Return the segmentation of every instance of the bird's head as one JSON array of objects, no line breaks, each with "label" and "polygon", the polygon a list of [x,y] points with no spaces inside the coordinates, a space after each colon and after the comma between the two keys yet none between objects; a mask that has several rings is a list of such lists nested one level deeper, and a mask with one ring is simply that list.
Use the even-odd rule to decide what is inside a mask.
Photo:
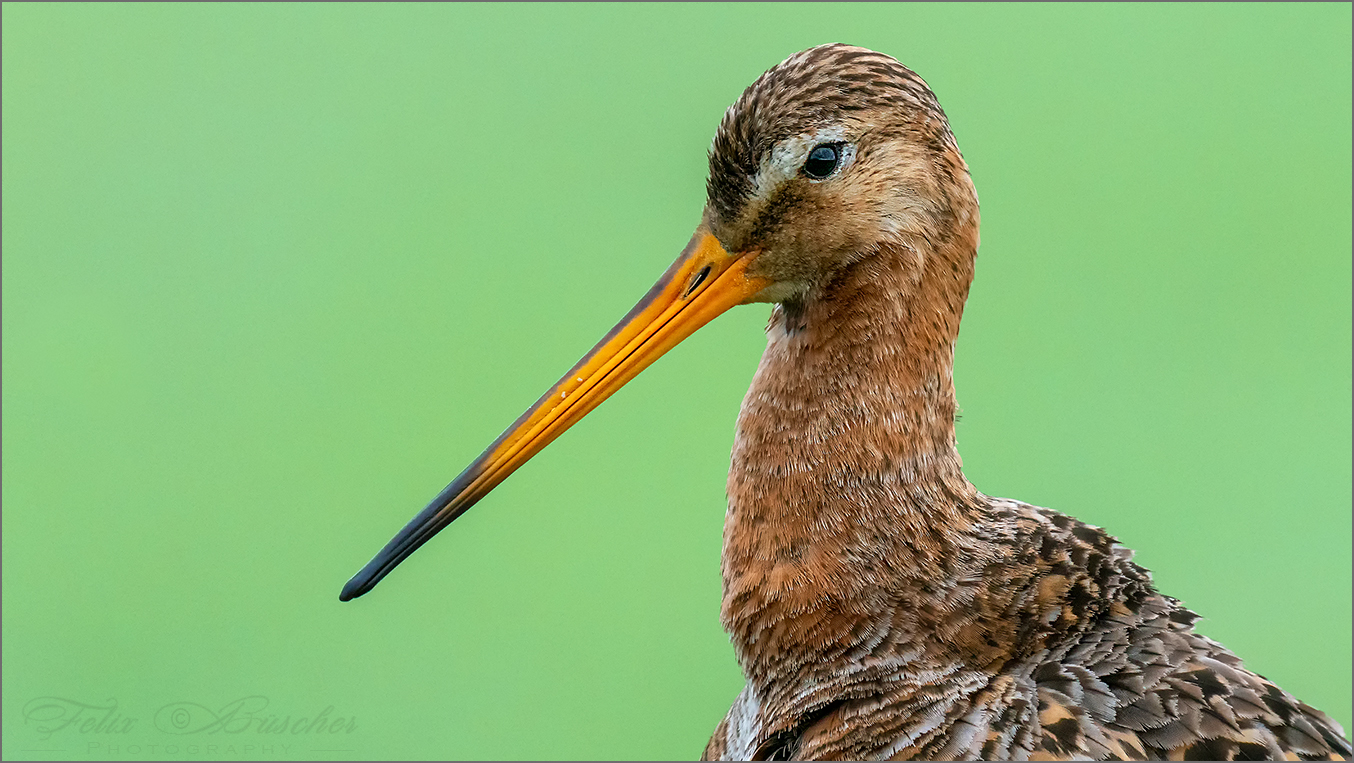
[{"label": "bird's head", "polygon": [[[848,45],[826,45],[796,54],[759,77],[724,115],[711,148],[708,202],[695,235],[672,266],[622,321],[399,533],[343,588],[343,601],[363,595],[412,552],[484,496],[522,464],[668,350],[727,309],[750,302],[794,303],[809,298],[838,272],[887,248],[909,252],[920,284],[925,273],[943,272],[946,278],[963,281],[958,300],[961,306],[976,241],[977,204],[966,168],[935,97],[921,79],[890,57]],[[943,246],[957,231],[965,233],[968,246]],[[956,267],[927,268],[948,251]]]},{"label": "bird's head", "polygon": [[783,302],[807,297],[843,267],[893,245],[918,253],[917,262],[955,233],[971,229],[976,240],[977,198],[945,116],[931,90],[917,75],[889,56],[858,47],[830,43],[798,53],[759,77],[726,112],[712,143],[703,227],[729,252],[749,259],[747,274],[773,282],[755,297],[755,301]]}]

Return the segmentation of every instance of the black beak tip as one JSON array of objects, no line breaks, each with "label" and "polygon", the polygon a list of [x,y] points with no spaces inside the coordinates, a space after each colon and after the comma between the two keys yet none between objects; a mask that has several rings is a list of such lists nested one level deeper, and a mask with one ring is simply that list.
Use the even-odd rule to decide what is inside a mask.
[{"label": "black beak tip", "polygon": [[352,600],[361,596],[371,589],[360,579],[363,576],[359,574],[348,581],[343,588],[339,596],[340,602],[346,602]]},{"label": "black beak tip", "polygon": [[475,503],[477,499],[466,502],[455,510],[444,514],[444,511],[479,473],[477,462],[469,467],[416,516],[373,558],[345,584],[338,598],[342,603],[359,597],[370,591],[391,571],[423,544]]},{"label": "black beak tip", "polygon": [[392,567],[384,564],[384,553],[377,556],[345,584],[339,596],[340,602],[346,602],[357,598],[371,591]]}]

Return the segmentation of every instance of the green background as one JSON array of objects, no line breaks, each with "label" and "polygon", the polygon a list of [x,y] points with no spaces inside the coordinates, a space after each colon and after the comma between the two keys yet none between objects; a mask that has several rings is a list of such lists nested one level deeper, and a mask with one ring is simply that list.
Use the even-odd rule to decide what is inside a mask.
[{"label": "green background", "polygon": [[[339,587],[406,521],[621,316],[684,246],[704,204],[705,151],[722,112],[758,74],[799,49],[834,40],[891,53],[926,78],[947,110],[983,201],[983,243],[957,353],[960,449],[979,489],[1053,507],[1107,528],[1134,549],[1162,587],[1205,616],[1199,628],[1299,697],[1350,724],[1351,18],[1349,5],[529,6],[5,5],[3,9],[3,628],[5,757],[695,758],[742,683],[718,616],[723,491],[734,418],[762,347],[766,305],[735,310],[689,340],[557,442],[359,602],[339,604]],[[256,694],[269,702],[260,716],[351,718],[351,733],[167,735],[153,723],[163,705],[191,701],[214,712]],[[29,704],[41,696],[106,705],[136,722],[127,734],[67,727],[45,738]]]}]

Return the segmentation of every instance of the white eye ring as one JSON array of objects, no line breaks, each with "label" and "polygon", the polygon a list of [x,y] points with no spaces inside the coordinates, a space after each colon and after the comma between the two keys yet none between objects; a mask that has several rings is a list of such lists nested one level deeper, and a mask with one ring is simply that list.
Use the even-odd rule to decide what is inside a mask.
[{"label": "white eye ring", "polygon": [[[751,178],[754,187],[753,198],[759,200],[768,199],[775,189],[795,177],[802,177],[811,182],[823,182],[840,174],[852,163],[856,155],[856,145],[848,137],[846,128],[839,124],[810,133],[802,134],[785,139],[760,159],[759,169]],[[812,152],[823,146],[835,148],[838,159],[832,172],[822,177],[815,176],[805,171],[805,167]]]}]

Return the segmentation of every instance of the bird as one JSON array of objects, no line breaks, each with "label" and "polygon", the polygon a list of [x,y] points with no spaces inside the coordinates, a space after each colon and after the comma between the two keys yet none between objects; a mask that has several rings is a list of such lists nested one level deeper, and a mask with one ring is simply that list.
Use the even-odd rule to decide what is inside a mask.
[{"label": "bird", "polygon": [[1108,532],[1047,508],[983,494],[965,477],[956,443],[953,353],[979,247],[979,199],[945,114],[930,87],[896,58],[836,42],[795,53],[757,78],[724,113],[710,147],[705,209],[691,241],[653,287],[607,335],[420,512],[342,589],[344,602],[367,593],[398,564],[658,357],[726,310],[745,303],[771,303],[766,346],[738,416],[726,492],[720,617],[747,682],[702,752],[702,759],[1095,760],[1348,760],[1352,748],[1339,724],[1251,670],[1225,647],[1193,630],[1198,616],[1155,588],[1149,572]]}]

